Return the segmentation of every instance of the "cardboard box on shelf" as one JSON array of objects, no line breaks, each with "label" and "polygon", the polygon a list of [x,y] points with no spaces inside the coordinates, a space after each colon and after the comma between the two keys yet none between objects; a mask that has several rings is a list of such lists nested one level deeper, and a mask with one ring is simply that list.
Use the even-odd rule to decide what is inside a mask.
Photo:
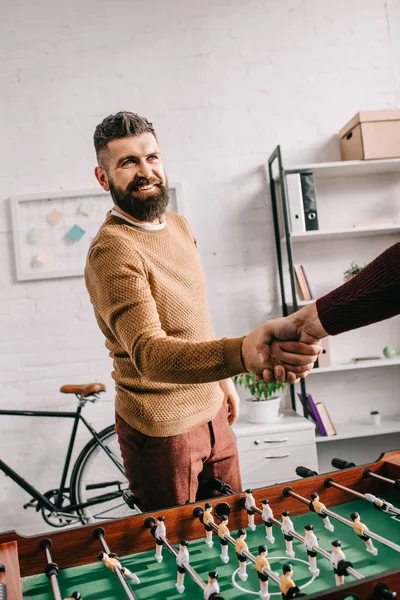
[{"label": "cardboard box on shelf", "polygon": [[400,109],[391,109],[389,110],[367,111],[362,111],[356,114],[339,132],[341,153],[342,160],[363,160],[396,158],[400,157]]}]

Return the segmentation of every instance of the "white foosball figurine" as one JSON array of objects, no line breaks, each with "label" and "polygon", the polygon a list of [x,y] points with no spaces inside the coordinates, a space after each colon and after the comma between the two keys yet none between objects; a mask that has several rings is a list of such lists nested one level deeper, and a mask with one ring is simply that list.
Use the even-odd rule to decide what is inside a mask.
[{"label": "white foosball figurine", "polygon": [[210,549],[213,545],[212,534],[213,530],[211,526],[210,527],[210,523],[214,523],[214,518],[212,514],[213,507],[212,507],[211,503],[206,503],[205,506],[205,511],[203,515],[203,523],[205,527],[206,533],[206,544]]},{"label": "white foosball figurine", "polygon": [[247,581],[248,575],[246,571],[246,557],[242,555],[242,550],[248,550],[248,546],[245,540],[247,535],[246,530],[240,529],[238,531],[238,537],[236,541],[235,550],[236,548],[236,553],[239,563],[239,571],[238,575],[242,582]]},{"label": "white foosball figurine", "polygon": [[156,552],[155,556],[157,563],[161,563],[163,559],[162,553],[163,543],[161,537],[166,537],[166,529],[163,516],[159,516],[156,520],[157,525],[154,534],[156,541]]},{"label": "white foosball figurine", "polygon": [[185,565],[189,564],[190,561],[188,549],[188,540],[182,540],[179,544],[179,550],[178,554],[176,558],[177,568],[177,581],[175,585],[178,592],[181,594],[184,592],[184,579],[186,571]]},{"label": "white foosball figurine", "polygon": [[373,503],[374,508],[383,512],[390,513],[391,513],[392,509],[394,509],[394,505],[387,501],[377,497],[372,494],[368,493],[365,493],[364,495],[366,499]]},{"label": "white foosball figurine", "polygon": [[119,568],[120,571],[126,579],[130,579],[133,583],[140,583],[138,576],[122,565],[116,555],[112,553],[108,554],[104,552],[102,552],[97,555],[98,560],[102,561],[105,566],[110,570],[115,571]]},{"label": "white foosball figurine", "polygon": [[270,569],[270,564],[267,558],[268,550],[266,545],[260,545],[258,548],[258,554],[255,565],[260,584],[260,589],[259,596],[265,600],[269,600],[270,596],[268,592],[268,581],[269,577],[265,570],[266,569]]},{"label": "white foosball figurine", "polygon": [[311,574],[317,577],[320,573],[320,571],[317,567],[316,559],[317,553],[314,549],[315,547],[319,547],[317,538],[313,531],[313,527],[311,524],[304,527],[304,531],[305,535],[304,544],[306,548],[309,562],[309,570]]},{"label": "white foosball figurine", "polygon": [[280,514],[282,514],[282,519],[281,530],[284,536],[286,550],[285,552],[288,557],[293,558],[295,557],[295,553],[293,550],[293,537],[290,532],[294,530],[294,526],[291,520],[289,511],[284,511]]},{"label": "white foosball figurine", "polygon": [[356,533],[364,542],[366,546],[367,551],[376,556],[378,552],[377,548],[374,546],[370,537],[368,534],[368,529],[365,524],[360,521],[360,517],[357,512],[353,512],[350,516],[353,522],[353,528]]},{"label": "white foosball figurine", "polygon": [[317,492],[311,493],[310,509],[318,514],[318,515],[323,521],[325,527],[328,531],[332,532],[334,531],[334,527],[331,523],[327,514],[325,513],[326,507],[323,503],[319,501],[319,496]]},{"label": "white foosball figurine", "polygon": [[226,565],[229,561],[228,550],[228,541],[224,538],[231,533],[230,532],[227,526],[228,522],[228,516],[226,515],[221,516],[221,521],[218,527],[218,535],[220,540],[221,548],[221,553],[220,558]]},{"label": "white foosball figurine", "polygon": [[218,582],[218,572],[216,571],[210,571],[208,574],[208,581],[206,585],[206,587],[204,591],[204,600],[208,600],[212,594],[219,594],[220,590],[220,588]]},{"label": "white foosball figurine", "polygon": [[345,575],[348,575],[347,568],[348,567],[353,565],[350,562],[346,560],[346,556],[341,548],[341,544],[340,540],[336,540],[331,543],[332,549],[330,560],[331,564],[332,564],[335,576],[336,585],[343,585]]},{"label": "white foosball figurine", "polygon": [[273,512],[269,504],[268,499],[262,500],[262,517],[266,530],[266,536],[267,540],[274,544],[275,539],[272,533],[272,527],[273,525],[270,519],[273,518]]},{"label": "white foosball figurine", "polygon": [[254,521],[254,510],[253,510],[256,505],[255,499],[254,498],[252,494],[252,489],[248,489],[244,491],[246,495],[245,506],[246,511],[247,509],[248,519],[248,526],[252,531],[256,531],[256,527]]}]

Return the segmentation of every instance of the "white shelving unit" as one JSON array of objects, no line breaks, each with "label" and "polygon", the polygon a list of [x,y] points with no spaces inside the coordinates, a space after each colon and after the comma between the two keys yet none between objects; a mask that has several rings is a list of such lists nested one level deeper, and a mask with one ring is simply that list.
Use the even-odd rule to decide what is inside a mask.
[{"label": "white shelving unit", "polygon": [[341,364],[333,365],[329,367],[325,367],[315,368],[311,371],[310,375],[317,375],[341,371],[345,371],[362,369],[379,368],[388,367],[393,366],[400,365],[400,356],[397,356],[391,359],[379,359],[375,360],[355,361],[349,364]]},{"label": "white shelving unit", "polygon": [[286,174],[296,173],[300,171],[312,171],[320,178],[344,177],[352,176],[377,175],[387,173],[400,173],[400,159],[395,159],[370,160],[358,161],[343,161],[320,163],[315,163],[289,166],[284,169]]},{"label": "white shelving unit", "polygon": [[[289,233],[294,264],[304,264],[315,299],[321,296],[343,283],[343,274],[354,260],[361,266],[372,260],[386,248],[400,239],[400,159],[336,162],[283,166],[284,175],[309,171],[314,173],[316,188],[319,230]],[[377,458],[381,451],[400,447],[400,357],[352,362],[351,356],[379,356],[385,346],[392,345],[400,352],[399,320],[395,320],[378,323],[365,328],[330,338],[331,366],[314,369],[306,381],[306,390],[316,402],[324,402],[333,420],[338,435],[327,437],[316,437],[320,472],[326,469],[335,455],[360,464]],[[279,226],[285,294],[291,298],[291,290],[288,275],[287,239],[282,219]],[[379,410],[382,414],[382,423],[378,427],[369,423],[370,410]],[[316,300],[298,301],[299,308],[310,304]],[[279,199],[281,184],[274,188]],[[287,308],[291,312],[291,303],[287,299]],[[366,227],[365,222],[377,222]]]},{"label": "white shelving unit", "polygon": [[376,425],[366,422],[358,422],[354,421],[346,422],[336,422],[335,426],[338,435],[332,436],[316,436],[316,443],[318,444],[343,440],[360,438],[390,434],[395,433],[400,433],[400,415],[396,418],[394,417],[383,419],[380,425]]},{"label": "white shelving unit", "polygon": [[[389,224],[391,225],[386,225],[366,227],[361,227],[328,231],[310,231],[302,233],[295,233],[291,234],[291,238],[292,242],[307,242],[333,240],[355,237],[368,237],[380,235],[387,235],[400,234],[400,224]],[[286,237],[282,238],[282,242],[286,242]]]}]

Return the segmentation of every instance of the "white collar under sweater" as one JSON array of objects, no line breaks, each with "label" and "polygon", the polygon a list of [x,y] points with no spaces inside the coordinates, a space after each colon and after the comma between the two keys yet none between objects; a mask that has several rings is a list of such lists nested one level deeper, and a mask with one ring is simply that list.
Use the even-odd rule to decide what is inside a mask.
[{"label": "white collar under sweater", "polygon": [[145,223],[134,221],[123,215],[114,209],[111,209],[111,214],[122,219],[131,224],[137,227],[148,230],[159,230],[164,228],[166,224],[166,219],[164,215],[163,219],[161,223]]}]

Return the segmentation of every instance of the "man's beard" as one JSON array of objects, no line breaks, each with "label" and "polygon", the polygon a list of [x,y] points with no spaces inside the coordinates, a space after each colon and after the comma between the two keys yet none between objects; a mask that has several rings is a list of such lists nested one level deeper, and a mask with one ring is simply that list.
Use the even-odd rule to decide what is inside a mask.
[{"label": "man's beard", "polygon": [[[135,219],[142,222],[152,222],[161,218],[167,208],[169,201],[168,187],[162,182],[151,178],[136,177],[127,187],[125,191],[118,187],[109,179],[110,193],[116,205],[126,213],[130,215]],[[155,185],[156,189],[151,195],[140,191],[139,187],[151,184]]]}]

